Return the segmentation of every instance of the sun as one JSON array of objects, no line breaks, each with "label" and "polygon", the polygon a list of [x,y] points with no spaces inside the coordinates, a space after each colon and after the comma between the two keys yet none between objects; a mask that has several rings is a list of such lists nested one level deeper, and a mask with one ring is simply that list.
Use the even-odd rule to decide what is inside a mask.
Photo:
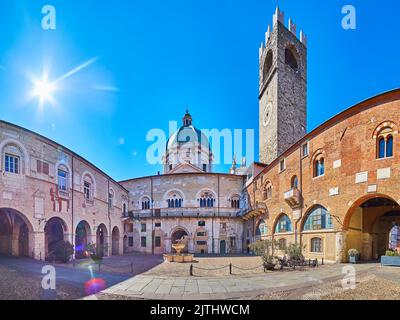
[{"label": "sun", "polygon": [[47,82],[47,80],[43,80],[41,81],[37,81],[35,84],[33,91],[33,95],[39,97],[39,98],[42,104],[45,101],[49,101],[52,99],[52,95],[51,95],[55,88],[54,84],[52,83]]}]

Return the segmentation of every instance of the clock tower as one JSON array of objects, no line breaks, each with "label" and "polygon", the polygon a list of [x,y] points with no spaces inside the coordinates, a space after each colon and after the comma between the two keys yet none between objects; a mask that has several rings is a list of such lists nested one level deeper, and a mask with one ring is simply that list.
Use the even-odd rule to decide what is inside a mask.
[{"label": "clock tower", "polygon": [[296,32],[296,25],[289,19],[287,28],[284,24],[284,13],[277,8],[273,18],[273,25],[272,30],[269,26],[265,36],[265,43],[263,42],[259,50],[259,161],[268,164],[274,160],[292,145],[305,135],[306,131],[306,88],[307,74],[306,57],[307,53],[306,44],[306,37],[301,30],[298,38]]}]

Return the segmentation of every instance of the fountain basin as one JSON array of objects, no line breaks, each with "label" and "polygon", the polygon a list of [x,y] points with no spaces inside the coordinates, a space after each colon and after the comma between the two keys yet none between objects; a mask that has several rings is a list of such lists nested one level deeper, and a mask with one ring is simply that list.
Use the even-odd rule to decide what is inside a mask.
[{"label": "fountain basin", "polygon": [[175,262],[180,263],[189,262],[193,262],[193,254],[179,254],[181,255],[175,254],[164,254],[164,260],[168,262]]}]

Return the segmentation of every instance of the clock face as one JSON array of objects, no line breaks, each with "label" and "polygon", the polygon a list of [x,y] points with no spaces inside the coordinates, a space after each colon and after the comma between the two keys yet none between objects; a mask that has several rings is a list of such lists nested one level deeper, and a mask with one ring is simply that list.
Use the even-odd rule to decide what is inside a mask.
[{"label": "clock face", "polygon": [[263,118],[263,125],[266,126],[267,126],[271,118],[272,112],[272,103],[270,102],[264,107]]}]

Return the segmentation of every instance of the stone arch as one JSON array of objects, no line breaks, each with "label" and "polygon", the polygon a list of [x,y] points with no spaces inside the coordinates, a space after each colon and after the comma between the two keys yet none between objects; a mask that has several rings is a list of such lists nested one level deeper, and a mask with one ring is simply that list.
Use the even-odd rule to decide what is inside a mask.
[{"label": "stone arch", "polygon": [[33,255],[34,248],[33,227],[29,220],[22,212],[12,208],[4,208],[0,208],[0,253],[16,256],[23,256],[27,257]]},{"label": "stone arch", "polygon": [[298,70],[300,66],[299,65],[300,58],[298,53],[296,49],[293,45],[288,45],[285,49],[285,64],[292,68],[292,69],[296,71]]},{"label": "stone arch", "polygon": [[188,243],[190,235],[190,234],[186,228],[179,226],[178,226],[174,228],[173,229],[170,234],[171,244],[171,249],[172,247],[172,246],[176,241],[181,239],[184,238],[183,241],[185,243],[185,247],[183,251],[183,252],[187,252],[188,248]]},{"label": "stone arch", "polygon": [[86,258],[87,256],[87,247],[92,241],[91,242],[92,237],[92,233],[91,228],[89,224],[86,220],[82,220],[77,224],[75,232],[75,256],[77,259]]},{"label": "stone arch", "polygon": [[265,82],[272,68],[273,62],[273,53],[271,49],[267,51],[267,53],[264,60],[263,67],[263,81]]},{"label": "stone arch", "polygon": [[1,168],[4,172],[4,149],[9,145],[15,145],[21,152],[23,156],[23,166],[24,170],[23,174],[28,175],[29,175],[30,171],[30,159],[29,154],[23,144],[17,140],[9,138],[4,140],[0,143]]},{"label": "stone arch", "polygon": [[217,207],[219,205],[218,202],[217,193],[213,190],[209,188],[204,188],[200,190],[199,190],[196,195],[196,199],[200,207],[200,201],[202,194],[208,193],[212,195],[213,201],[213,206],[211,207]]},{"label": "stone arch", "polygon": [[45,236],[45,257],[50,258],[58,243],[62,241],[68,241],[68,229],[67,225],[63,219],[59,217],[51,217],[46,223],[44,228]]},{"label": "stone arch", "polygon": [[389,235],[392,222],[400,226],[400,206],[398,202],[391,197],[385,194],[367,194],[357,199],[348,209],[343,221],[344,241],[342,255],[342,261],[346,261],[348,257],[348,249],[356,249],[360,254],[362,260],[370,260],[378,259],[380,255],[384,255],[389,246]]},{"label": "stone arch", "polygon": [[120,232],[118,227],[117,226],[113,226],[115,227],[112,230],[112,255],[119,255],[119,250],[120,236]]}]

